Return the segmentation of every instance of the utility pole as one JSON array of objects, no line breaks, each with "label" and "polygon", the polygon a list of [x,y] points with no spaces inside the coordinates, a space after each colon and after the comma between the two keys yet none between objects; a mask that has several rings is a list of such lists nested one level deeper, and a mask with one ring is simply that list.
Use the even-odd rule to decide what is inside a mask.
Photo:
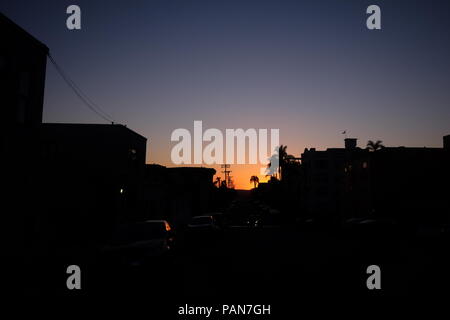
[{"label": "utility pole", "polygon": [[229,186],[229,181],[230,177],[229,175],[232,171],[227,169],[231,168],[229,164],[222,164],[221,167],[222,168],[225,170],[220,172],[224,173],[224,179],[227,189]]},{"label": "utility pole", "polygon": [[228,188],[234,188],[234,183],[232,179],[232,176],[228,175]]}]

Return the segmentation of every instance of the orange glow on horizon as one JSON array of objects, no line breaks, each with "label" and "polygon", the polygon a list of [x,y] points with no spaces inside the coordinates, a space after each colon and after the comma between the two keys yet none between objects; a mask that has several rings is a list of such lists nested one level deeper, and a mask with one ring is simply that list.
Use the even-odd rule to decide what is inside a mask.
[{"label": "orange glow on horizon", "polygon": [[[250,181],[251,176],[255,175],[259,178],[259,182],[267,182],[268,178],[263,175],[259,174],[260,172],[261,164],[242,164],[238,165],[231,165],[230,169],[231,171],[230,175],[232,180],[234,181],[235,189],[248,190],[252,189],[255,186]],[[211,166],[216,170],[216,174],[214,177],[214,181],[218,175],[223,180],[225,175],[222,173],[223,169],[218,166]]]},{"label": "orange glow on horizon", "polygon": [[[258,176],[260,182],[267,182],[269,178],[264,175],[259,174],[262,166],[261,164],[235,164],[230,167],[231,172],[230,175],[232,180],[234,181],[235,189],[246,190],[251,190],[255,185],[249,181],[252,175]],[[220,165],[213,165],[209,166],[205,165],[181,165],[179,166],[167,164],[160,164],[167,167],[199,167],[212,168],[216,170],[216,173],[213,178],[213,182],[215,181],[216,177],[220,177],[222,181],[224,178],[223,168],[220,167]]]}]

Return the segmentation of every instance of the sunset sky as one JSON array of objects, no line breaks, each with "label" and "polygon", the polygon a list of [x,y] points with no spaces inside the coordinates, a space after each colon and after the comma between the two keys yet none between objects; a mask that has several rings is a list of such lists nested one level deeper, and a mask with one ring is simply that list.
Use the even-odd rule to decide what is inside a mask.
[{"label": "sunset sky", "polygon": [[[193,131],[194,120],[202,120],[204,128],[257,128],[280,128],[280,142],[288,147],[288,152],[298,157],[305,147],[325,148],[343,146],[342,130],[347,130],[348,136],[358,138],[359,146],[364,146],[368,139],[381,139],[386,146],[442,146],[442,136],[450,132],[450,1],[385,1],[341,0],[320,1],[244,0],[208,1],[186,0],[104,1],[1,1],[0,11],[48,46],[52,55],[84,92],[117,121],[148,138],[147,162],[171,166],[170,152],[174,144],[170,140],[171,132],[179,127]],[[106,123],[82,104],[48,62],[44,108],[44,122]],[[235,166],[231,169],[237,188],[250,189],[249,176],[258,174],[260,165]],[[80,5],[82,13],[82,30],[72,32],[66,28],[66,7],[72,4]],[[372,4],[380,5],[382,13],[382,30],[371,31],[366,28],[366,7]]]}]

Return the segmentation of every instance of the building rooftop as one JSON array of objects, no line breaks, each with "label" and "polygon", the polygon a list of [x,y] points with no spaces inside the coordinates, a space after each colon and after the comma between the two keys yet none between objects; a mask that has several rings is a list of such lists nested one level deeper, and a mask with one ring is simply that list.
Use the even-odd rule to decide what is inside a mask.
[{"label": "building rooftop", "polygon": [[43,123],[42,126],[44,128],[51,128],[55,130],[76,131],[81,130],[86,131],[90,130],[95,131],[111,131],[113,130],[118,132],[121,131],[130,133],[134,135],[139,138],[147,140],[147,138],[141,135],[130,129],[124,125],[118,124],[88,124],[82,123],[84,124],[78,123]]},{"label": "building rooftop", "polygon": [[[14,22],[6,16],[0,13],[0,29],[2,34],[10,35],[16,41],[20,41],[24,40],[27,44],[28,43],[32,44],[40,48],[46,53],[48,53],[49,49],[46,45],[38,40],[28,32]],[[6,41],[3,38],[2,41]]]}]

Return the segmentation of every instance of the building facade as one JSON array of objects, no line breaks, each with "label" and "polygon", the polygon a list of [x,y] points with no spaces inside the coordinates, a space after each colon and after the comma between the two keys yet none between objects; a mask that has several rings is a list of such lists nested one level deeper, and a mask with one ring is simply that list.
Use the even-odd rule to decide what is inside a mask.
[{"label": "building facade", "polygon": [[356,144],[356,139],[346,139],[345,148],[330,148],[324,151],[317,151],[313,148],[305,151],[302,155],[302,170],[303,174],[301,198],[302,211],[306,217],[326,220],[339,223],[349,219],[366,217],[391,219],[408,224],[433,223],[444,224],[449,222],[450,210],[448,181],[450,181],[450,159],[449,136],[444,136],[443,148],[385,147],[375,151],[358,148]]},{"label": "building facade", "polygon": [[168,168],[159,165],[149,164],[146,169],[145,184],[145,212],[149,219],[165,219],[176,225],[181,226],[187,224],[191,217],[204,214],[211,210],[213,203],[213,194],[216,189],[213,184],[213,177],[216,172],[213,168],[193,167],[176,167]]}]

